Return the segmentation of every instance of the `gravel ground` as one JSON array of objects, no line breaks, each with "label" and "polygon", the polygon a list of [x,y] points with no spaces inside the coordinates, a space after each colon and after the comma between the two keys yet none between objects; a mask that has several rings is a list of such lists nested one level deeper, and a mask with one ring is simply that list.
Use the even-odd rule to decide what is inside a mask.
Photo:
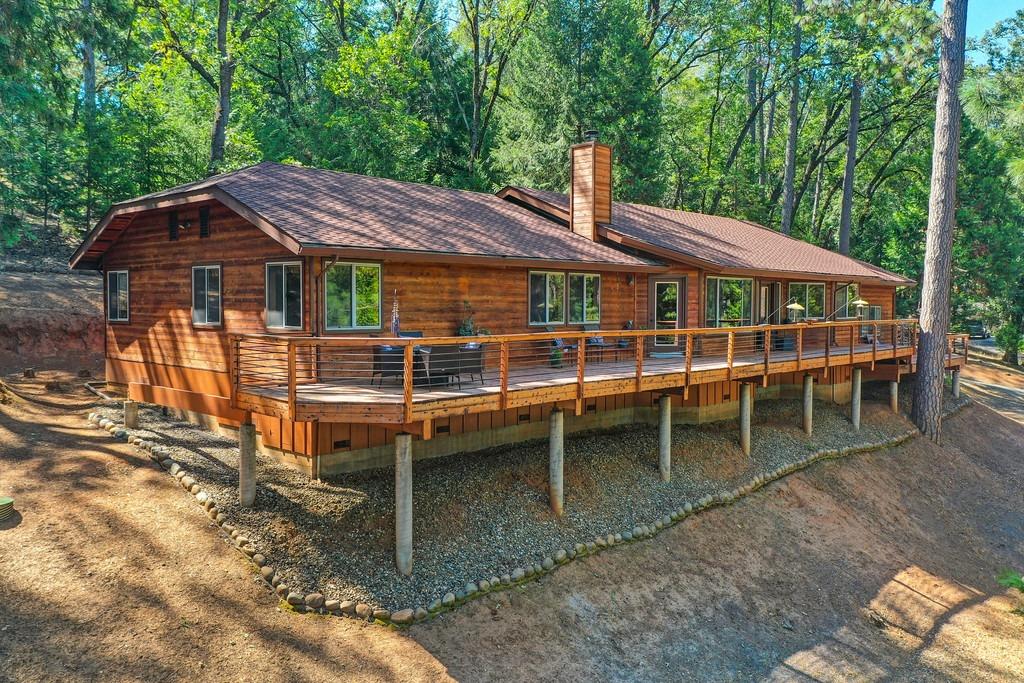
[{"label": "gravel ground", "polygon": [[[535,442],[479,453],[417,462],[414,467],[414,576],[400,577],[393,566],[394,484],[392,470],[377,470],[320,482],[259,456],[257,506],[248,510],[237,505],[237,442],[163,416],[158,409],[141,409],[139,436],[172,449],[173,456],[209,491],[233,524],[253,542],[293,590],[324,593],[328,598],[351,599],[392,610],[426,604],[469,582],[510,573],[514,568],[538,563],[562,549],[653,522],[686,503],[732,489],[816,451],[882,441],[907,431],[906,417],[888,412],[884,385],[866,385],[861,430],[855,433],[847,418],[848,408],[816,401],[814,436],[805,438],[801,430],[799,401],[767,400],[755,402],[751,457],[741,455],[736,421],[673,428],[672,482],[661,483],[657,473],[657,428],[645,426],[568,436],[565,446],[565,515],[559,520],[549,513],[546,491],[548,460],[546,442]],[[120,422],[120,410],[109,406],[98,412]]]}]

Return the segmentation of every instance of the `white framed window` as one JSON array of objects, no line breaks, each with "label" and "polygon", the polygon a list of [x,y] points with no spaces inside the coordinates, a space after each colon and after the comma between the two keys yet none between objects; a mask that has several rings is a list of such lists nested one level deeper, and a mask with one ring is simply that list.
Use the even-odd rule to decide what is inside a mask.
[{"label": "white framed window", "polygon": [[108,271],[106,275],[107,320],[115,322],[128,322],[130,301],[129,286],[129,273],[126,269],[116,271]]},{"label": "white framed window", "polygon": [[855,306],[853,308],[848,304],[859,299],[859,288],[858,283],[838,283],[835,285],[834,300],[834,313],[833,317],[837,319],[846,318],[854,318],[859,316]]},{"label": "white framed window", "polygon": [[750,325],[752,318],[752,296],[753,280],[746,278],[729,278],[708,276],[706,280],[705,322],[707,327],[733,327]]},{"label": "white framed window", "polygon": [[559,325],[564,324],[566,319],[565,304],[565,290],[566,278],[564,273],[556,272],[530,271],[529,276],[529,325]]},{"label": "white framed window", "polygon": [[297,262],[271,262],[266,264],[265,290],[266,294],[266,324],[267,328],[301,329],[303,324],[303,287],[302,264]]},{"label": "white framed window", "polygon": [[799,316],[805,319],[820,319],[825,317],[825,283],[789,283],[788,298],[803,306],[804,310]]},{"label": "white framed window", "polygon": [[575,273],[568,273],[568,322],[576,324],[584,324],[599,323],[601,315],[601,276],[597,274]]},{"label": "white framed window", "polygon": [[194,325],[213,326],[218,326],[222,324],[222,298],[221,269],[220,265],[200,265],[192,267],[192,321]]},{"label": "white framed window", "polygon": [[374,263],[334,263],[324,272],[324,291],[325,321],[327,330],[374,329],[380,328],[382,315],[381,306],[381,265]]}]

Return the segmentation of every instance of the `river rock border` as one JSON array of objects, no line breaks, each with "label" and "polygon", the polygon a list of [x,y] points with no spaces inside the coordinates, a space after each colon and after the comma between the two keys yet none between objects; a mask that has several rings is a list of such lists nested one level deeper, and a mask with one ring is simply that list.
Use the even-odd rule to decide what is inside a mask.
[{"label": "river rock border", "polygon": [[[90,426],[107,431],[110,435],[148,453],[151,460],[174,477],[181,487],[190,493],[235,549],[255,566],[265,586],[279,597],[291,610],[347,617],[386,626],[403,627],[427,620],[487,594],[536,580],[573,560],[596,554],[611,547],[647,539],[697,513],[712,508],[731,504],[759,489],[790,474],[804,469],[821,460],[832,459],[894,447],[921,434],[915,427],[880,442],[858,444],[839,449],[824,449],[757,477],[743,486],[690,501],[652,521],[620,532],[599,536],[586,543],[577,543],[571,548],[562,548],[547,556],[540,563],[516,568],[511,573],[483,578],[452,590],[429,604],[391,611],[351,600],[330,599],[320,592],[302,593],[284,583],[262,553],[228,519],[225,513],[219,510],[213,498],[170,454],[170,449],[132,434],[122,425],[91,411],[87,418]],[[969,399],[963,399],[943,412],[945,417],[954,414],[968,404]]]}]

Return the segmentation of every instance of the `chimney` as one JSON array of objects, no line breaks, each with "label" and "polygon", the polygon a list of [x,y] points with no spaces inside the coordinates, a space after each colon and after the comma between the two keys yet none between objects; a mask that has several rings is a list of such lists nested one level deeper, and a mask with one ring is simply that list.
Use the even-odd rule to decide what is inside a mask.
[{"label": "chimney", "polygon": [[584,133],[584,142],[570,147],[570,227],[572,231],[593,240],[597,241],[597,223],[611,223],[612,199],[612,147],[598,142],[598,131],[591,130]]}]

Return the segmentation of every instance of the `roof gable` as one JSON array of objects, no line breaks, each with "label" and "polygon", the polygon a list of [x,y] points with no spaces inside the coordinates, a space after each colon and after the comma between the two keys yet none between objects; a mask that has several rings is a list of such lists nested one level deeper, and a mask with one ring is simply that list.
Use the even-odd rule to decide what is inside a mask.
[{"label": "roof gable", "polygon": [[[738,219],[638,204],[615,202],[611,224],[604,226],[604,232],[610,239],[641,249],[649,246],[650,252],[662,256],[677,255],[681,261],[691,262],[726,271],[766,271],[799,275],[879,281],[895,285],[911,285],[914,281],[879,267],[817,246],[754,223]],[[563,219],[568,215],[568,197],[560,193],[516,187],[503,190],[499,194],[542,210],[546,209],[555,217]]]},{"label": "roof gable", "polygon": [[265,162],[261,164],[116,204],[86,239],[72,260],[72,267],[95,264],[113,240],[102,233],[124,221],[124,216],[153,208],[213,197],[223,202],[298,254],[327,249],[349,250],[362,253],[433,255],[440,259],[453,256],[549,263],[556,262],[599,268],[658,269],[661,264],[573,234],[556,224],[494,195],[311,168]]}]

